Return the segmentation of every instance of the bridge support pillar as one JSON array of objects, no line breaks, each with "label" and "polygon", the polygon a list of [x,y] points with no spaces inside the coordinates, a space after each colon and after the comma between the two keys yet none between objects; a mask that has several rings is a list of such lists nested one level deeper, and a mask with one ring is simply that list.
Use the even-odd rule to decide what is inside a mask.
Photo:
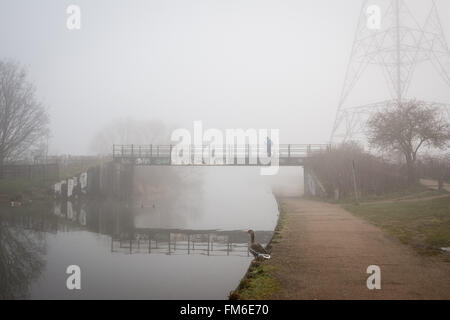
[{"label": "bridge support pillar", "polygon": [[120,172],[118,184],[119,184],[119,199],[127,201],[131,200],[132,195],[133,191],[134,173],[134,165],[130,164],[121,164],[120,167]]},{"label": "bridge support pillar", "polygon": [[303,182],[304,186],[303,187],[305,196],[309,196],[313,195],[312,189],[309,182],[309,170],[307,166],[304,166],[303,169]]}]

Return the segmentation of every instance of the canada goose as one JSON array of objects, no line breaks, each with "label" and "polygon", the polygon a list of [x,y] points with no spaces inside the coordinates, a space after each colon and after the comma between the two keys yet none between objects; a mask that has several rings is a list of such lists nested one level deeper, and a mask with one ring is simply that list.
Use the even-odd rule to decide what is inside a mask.
[{"label": "canada goose", "polygon": [[255,239],[254,232],[254,231],[250,229],[250,230],[246,231],[250,234],[251,240],[249,248],[250,253],[257,259],[260,257],[264,258],[265,259],[270,259],[270,255],[269,254],[264,247],[260,244],[255,242],[254,237]]}]

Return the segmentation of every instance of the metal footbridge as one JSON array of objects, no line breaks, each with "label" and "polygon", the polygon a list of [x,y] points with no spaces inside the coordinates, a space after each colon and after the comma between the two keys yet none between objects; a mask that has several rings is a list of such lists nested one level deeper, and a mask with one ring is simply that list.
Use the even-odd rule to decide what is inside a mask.
[{"label": "metal footbridge", "polygon": [[276,164],[282,166],[303,166],[307,158],[318,153],[329,151],[331,146],[327,144],[285,144],[269,147],[266,145],[220,145],[216,146],[206,145],[201,146],[195,145],[138,145],[130,144],[128,145],[113,145],[113,160],[122,164],[149,166],[153,165],[166,166],[261,166]]}]

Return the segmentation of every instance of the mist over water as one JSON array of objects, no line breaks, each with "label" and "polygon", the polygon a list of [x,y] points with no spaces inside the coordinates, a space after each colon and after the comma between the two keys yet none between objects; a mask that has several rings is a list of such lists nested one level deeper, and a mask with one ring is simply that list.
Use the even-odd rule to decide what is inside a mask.
[{"label": "mist over water", "polygon": [[[277,220],[277,216],[272,214],[278,210],[272,191],[282,191],[286,194],[297,195],[302,192],[302,173],[300,168],[281,168],[278,177],[261,176],[259,168],[229,167],[205,167],[199,168],[184,167],[171,169],[183,176],[184,181],[176,196],[170,199],[164,198],[165,193],[159,197],[157,191],[153,190],[151,197],[143,196],[136,199],[137,207],[135,221],[137,227],[199,229],[238,230],[251,228],[255,230],[273,230]],[[160,167],[144,167],[136,169],[136,178],[148,174],[150,178],[156,175]],[[168,213],[167,207],[171,208]]]},{"label": "mist over water", "polygon": [[[41,249],[37,255],[21,257],[22,261],[32,260],[39,262],[40,267],[33,276],[22,280],[30,289],[23,293],[26,298],[37,299],[225,299],[230,291],[235,289],[253,257],[246,251],[249,237],[245,230],[256,229],[256,241],[267,243],[276,224],[278,216],[277,204],[271,191],[281,184],[294,195],[301,190],[301,171],[297,168],[282,168],[278,178],[261,176],[258,168],[222,167],[205,167],[201,168],[135,167],[135,190],[132,202],[119,202],[115,200],[77,200],[57,202],[53,205],[24,207],[16,210],[6,209],[0,218],[12,228],[37,235]],[[82,275],[82,290],[66,290],[66,267],[73,264],[80,266]]]}]

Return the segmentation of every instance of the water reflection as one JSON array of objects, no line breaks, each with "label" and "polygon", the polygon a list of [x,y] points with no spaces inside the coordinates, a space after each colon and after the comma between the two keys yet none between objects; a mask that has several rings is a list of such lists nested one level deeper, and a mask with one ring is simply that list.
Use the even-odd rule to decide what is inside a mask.
[{"label": "water reflection", "polygon": [[[139,206],[134,207],[129,204],[110,200],[103,202],[94,201],[88,202],[78,202],[74,204],[70,201],[58,202],[54,204],[54,215],[63,219],[69,223],[65,224],[60,223],[61,231],[68,231],[80,228],[107,235],[111,238],[111,252],[136,253],[192,254],[221,255],[230,255],[249,256],[248,249],[248,234],[242,230],[223,231],[217,230],[204,230],[161,228],[144,228],[135,226],[135,217],[143,215],[143,211],[148,210],[149,215],[156,208],[146,209]],[[256,231],[257,237],[262,244],[267,243],[272,235],[272,231]],[[156,220],[153,225],[157,225]]]},{"label": "water reflection", "polygon": [[55,226],[51,221],[47,221],[40,216],[33,220],[29,215],[15,214],[17,215],[4,213],[0,215],[0,299],[23,299],[29,296],[30,283],[39,276],[45,264],[43,258],[45,245],[42,237],[40,233],[35,232],[35,230],[46,230],[51,231],[55,230]]},{"label": "water reflection", "polygon": [[[14,208],[2,208],[0,218],[0,299],[47,298],[143,298],[156,299],[190,298],[194,299],[213,298],[225,298],[228,292],[236,286],[251,259],[248,253],[248,234],[240,230],[229,231],[209,229],[164,228],[168,219],[172,221],[179,213],[157,220],[158,208],[148,207],[115,201],[78,200],[74,201],[59,201],[42,205],[33,205]],[[71,264],[80,265],[85,279],[83,289],[79,293],[65,289],[66,267]],[[259,231],[256,236],[261,243],[269,241],[272,231]],[[146,227],[141,217],[147,217],[154,227]],[[163,256],[171,256],[169,260]]]},{"label": "water reflection", "polygon": [[[250,256],[248,248],[248,234],[242,230],[232,231],[202,230],[151,229],[135,229],[132,234],[121,234],[111,238],[111,252],[139,253],[180,254],[201,254],[209,256],[235,255],[236,256]],[[256,233],[260,242],[264,244],[268,242],[272,235],[272,231],[257,231]]]}]

